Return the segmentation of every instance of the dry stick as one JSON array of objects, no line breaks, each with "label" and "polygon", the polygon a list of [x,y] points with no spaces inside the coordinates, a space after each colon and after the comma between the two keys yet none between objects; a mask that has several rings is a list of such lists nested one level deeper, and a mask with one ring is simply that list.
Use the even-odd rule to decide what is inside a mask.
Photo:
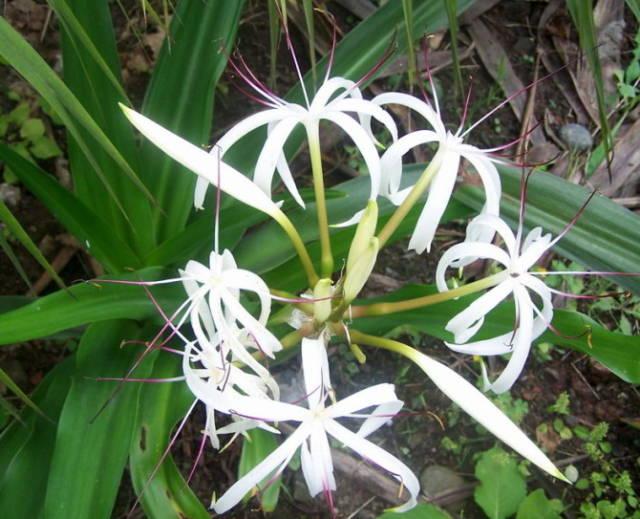
[{"label": "dry stick", "polygon": [[[64,246],[58,253],[51,263],[51,266],[56,273],[60,273],[78,251],[78,247],[68,246]],[[39,294],[48,286],[52,279],[49,273],[45,271],[26,293],[26,296],[31,297],[37,296]]]}]

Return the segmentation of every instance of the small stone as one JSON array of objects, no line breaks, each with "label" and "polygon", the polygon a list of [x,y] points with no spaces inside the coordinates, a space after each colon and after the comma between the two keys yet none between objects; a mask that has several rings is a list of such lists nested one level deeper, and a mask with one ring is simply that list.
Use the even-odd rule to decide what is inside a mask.
[{"label": "small stone", "polygon": [[21,199],[21,191],[18,186],[6,183],[2,183],[0,186],[0,199],[10,207],[17,207]]},{"label": "small stone", "polygon": [[593,143],[593,139],[589,131],[582,125],[574,123],[569,123],[561,127],[560,131],[560,135],[569,150],[576,151],[586,151],[592,148]]},{"label": "small stone", "polygon": [[[445,492],[450,492],[465,486],[465,482],[463,478],[454,471],[447,467],[438,465],[432,465],[425,468],[420,475],[420,484],[423,492],[429,497],[434,497]],[[452,512],[456,512],[464,504],[461,502],[456,505],[451,505],[445,508]]]}]

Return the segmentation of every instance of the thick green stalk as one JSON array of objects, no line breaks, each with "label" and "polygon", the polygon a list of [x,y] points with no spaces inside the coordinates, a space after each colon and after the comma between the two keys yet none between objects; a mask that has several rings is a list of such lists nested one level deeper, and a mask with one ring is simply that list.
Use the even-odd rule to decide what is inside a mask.
[{"label": "thick green stalk", "polygon": [[442,148],[439,148],[433,159],[424,171],[403,203],[399,206],[380,232],[378,236],[380,250],[384,246],[394,232],[418,200],[425,192],[434,176],[440,167],[441,162]]},{"label": "thick green stalk", "polygon": [[310,287],[314,287],[319,279],[314,267],[311,259],[302,239],[298,232],[290,220],[282,211],[278,210],[278,212],[272,215],[288,236],[290,239],[298,255],[307,275]]},{"label": "thick green stalk", "polygon": [[406,311],[439,303],[484,290],[484,289],[492,287],[503,281],[507,275],[506,270],[479,280],[448,291],[438,293],[401,301],[379,303],[368,305],[352,307],[351,314],[353,318],[373,316]]},{"label": "thick green stalk", "polygon": [[333,272],[334,264],[331,247],[327,210],[325,196],[321,153],[319,135],[319,127],[317,122],[306,126],[312,171],[314,191],[317,210],[318,226],[321,245],[321,274],[323,278],[330,278]]}]

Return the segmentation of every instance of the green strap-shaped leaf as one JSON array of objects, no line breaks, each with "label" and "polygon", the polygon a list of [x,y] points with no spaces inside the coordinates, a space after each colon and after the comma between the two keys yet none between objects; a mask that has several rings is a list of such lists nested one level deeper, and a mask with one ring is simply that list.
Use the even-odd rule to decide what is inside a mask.
[{"label": "green strap-shaped leaf", "polygon": [[[22,413],[22,423],[14,422],[0,435],[0,508],[13,519],[32,519],[40,516],[44,503],[48,474],[56,436],[56,425],[42,418],[29,408]],[[70,357],[54,367],[37,388],[33,396],[34,402],[45,411],[52,420],[57,419],[68,392],[75,363],[75,357]]]},{"label": "green strap-shaped leaf", "polygon": [[[134,361],[137,352],[135,348],[122,348],[122,339],[138,339],[140,329],[131,321],[109,321],[95,324],[88,328],[81,341],[76,356],[76,368],[71,387],[60,415],[47,486],[44,510],[44,517],[65,519],[73,517],[110,518],[127,458],[132,433],[140,383],[126,383],[109,404],[96,416],[101,407],[111,396],[119,382],[97,381],[97,377],[122,377]],[[132,376],[146,377],[150,368],[146,362]]]},{"label": "green strap-shaped leaf", "polygon": [[119,206],[121,211],[125,211],[94,157],[87,139],[88,134],[107,152],[143,194],[153,201],[151,194],[137,176],[134,171],[116,147],[65,84],[18,32],[13,29],[5,19],[0,17],[0,56],[16,70],[51,106],[61,119],[65,125],[94,167],[101,175],[100,179],[104,184],[109,194]]},{"label": "green strap-shaped leaf", "polygon": [[[170,454],[166,456],[163,463],[158,465],[166,451],[175,424],[181,421],[195,400],[184,383],[157,383],[145,385],[141,390],[138,414],[135,420],[135,432],[131,442],[130,459],[130,472],[134,488],[148,517],[155,519],[208,519],[210,515],[191,490],[178,470]],[[173,377],[181,373],[178,359],[161,353],[155,362],[152,377],[157,379]]]},{"label": "green strap-shaped leaf", "polygon": [[[0,344],[12,344],[50,335],[72,328],[106,320],[121,319],[145,320],[151,318],[161,319],[142,287],[118,284],[87,282],[70,287],[67,292],[59,291],[36,300],[32,303],[0,315]],[[186,299],[184,289],[178,284],[150,287],[154,297],[166,312],[171,312]],[[169,273],[156,268],[141,270],[121,278],[135,281],[167,278]]]},{"label": "green strap-shaped leaf", "polygon": [[24,185],[43,203],[62,225],[78,239],[79,243],[87,249],[109,271],[114,272],[121,271],[125,268],[138,268],[142,263],[126,243],[113,234],[112,229],[96,214],[73,194],[64,188],[50,175],[6,146],[0,143],[0,157],[12,170]]},{"label": "green strap-shaped leaf", "polygon": [[4,370],[0,368],[0,383],[4,384],[7,388],[17,396],[25,405],[29,407],[37,413],[43,418],[47,418],[45,413],[29,398],[13,380]]},{"label": "green strap-shaped leaf", "polygon": [[[640,383],[640,337],[632,337],[609,331],[588,317],[577,312],[562,310],[555,310],[552,326],[563,334],[556,335],[547,330],[535,343],[549,342],[588,354],[606,366],[623,380],[632,383]],[[453,341],[453,336],[445,330],[446,324],[458,313],[467,307],[478,295],[473,295],[419,309],[371,317],[355,319],[352,325],[354,329],[382,336],[394,330],[416,330],[447,341]],[[480,340],[498,336],[513,330],[515,311],[513,303],[507,302],[501,304],[488,314],[480,331],[472,340]],[[414,298],[437,293],[435,286],[422,285],[411,285],[386,296],[366,301],[395,301]]]},{"label": "green strap-shaped leaf", "polygon": [[20,223],[13,215],[4,202],[0,200],[0,220],[5,224],[7,228],[13,235],[25,248],[32,256],[61,288],[65,288],[65,285],[57,273],[46,259],[36,244],[31,239]]},{"label": "green strap-shaped leaf", "polygon": [[[238,466],[238,480],[248,473],[274,451],[278,446],[278,442],[274,434],[257,428],[249,430],[243,441],[242,449],[240,459]],[[262,511],[267,512],[272,512],[276,509],[279,497],[282,480],[280,474],[275,480],[269,475],[259,486],[262,490],[259,496]],[[244,498],[248,500],[249,495]]]},{"label": "green strap-shaped leaf", "polygon": [[[119,102],[128,103],[119,82],[120,67],[108,0],[88,2],[81,0],[51,0],[62,21],[62,45],[65,83],[125,160],[136,171],[141,170],[133,129],[118,106]],[[154,246],[154,237],[149,200],[145,199],[136,185],[139,181],[123,174],[122,166],[103,148],[94,135],[87,135],[86,140],[91,156],[81,147],[72,134],[69,140],[69,158],[76,192],[81,199],[112,226],[112,232],[128,243],[140,254],[145,253]],[[105,187],[97,178],[102,174],[124,209],[124,215],[105,192]],[[91,45],[84,44],[86,39],[90,40]]]},{"label": "green strap-shaped leaf", "polygon": [[[217,82],[226,66],[226,54],[232,49],[244,1],[207,0],[206,2],[179,2],[172,20],[170,34],[165,41],[148,87],[143,107],[143,113],[155,121],[197,145],[209,144],[214,96]],[[145,167],[143,179],[157,198],[159,204],[155,212],[155,219],[158,229],[158,243],[176,235],[184,228],[193,206],[193,192],[196,177],[168,157],[149,142],[145,142],[142,150]]]},{"label": "green strap-shaped leaf", "polygon": [[[640,264],[640,217],[605,197],[596,195],[572,229],[556,246],[555,250],[592,270],[634,273],[638,273]],[[528,229],[539,226],[556,236],[572,220],[591,193],[587,188],[573,184],[546,172],[536,171],[530,178],[527,192],[525,224]],[[501,204],[501,215],[515,228],[518,222],[520,181],[521,175],[520,170],[503,167],[499,169],[502,181],[503,193]],[[467,186],[457,191],[456,199],[479,211],[483,203],[483,195],[478,189]],[[640,294],[640,276],[611,276],[614,281]]]}]

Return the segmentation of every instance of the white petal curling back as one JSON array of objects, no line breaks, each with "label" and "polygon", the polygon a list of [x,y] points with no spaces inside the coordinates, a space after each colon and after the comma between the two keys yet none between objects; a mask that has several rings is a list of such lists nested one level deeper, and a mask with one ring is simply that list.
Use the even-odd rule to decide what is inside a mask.
[{"label": "white petal curling back", "polygon": [[250,180],[242,174],[214,156],[208,153],[133,110],[121,105],[122,109],[129,120],[139,131],[165,153],[184,166],[234,198],[269,215],[273,216],[279,213],[278,207]]}]

